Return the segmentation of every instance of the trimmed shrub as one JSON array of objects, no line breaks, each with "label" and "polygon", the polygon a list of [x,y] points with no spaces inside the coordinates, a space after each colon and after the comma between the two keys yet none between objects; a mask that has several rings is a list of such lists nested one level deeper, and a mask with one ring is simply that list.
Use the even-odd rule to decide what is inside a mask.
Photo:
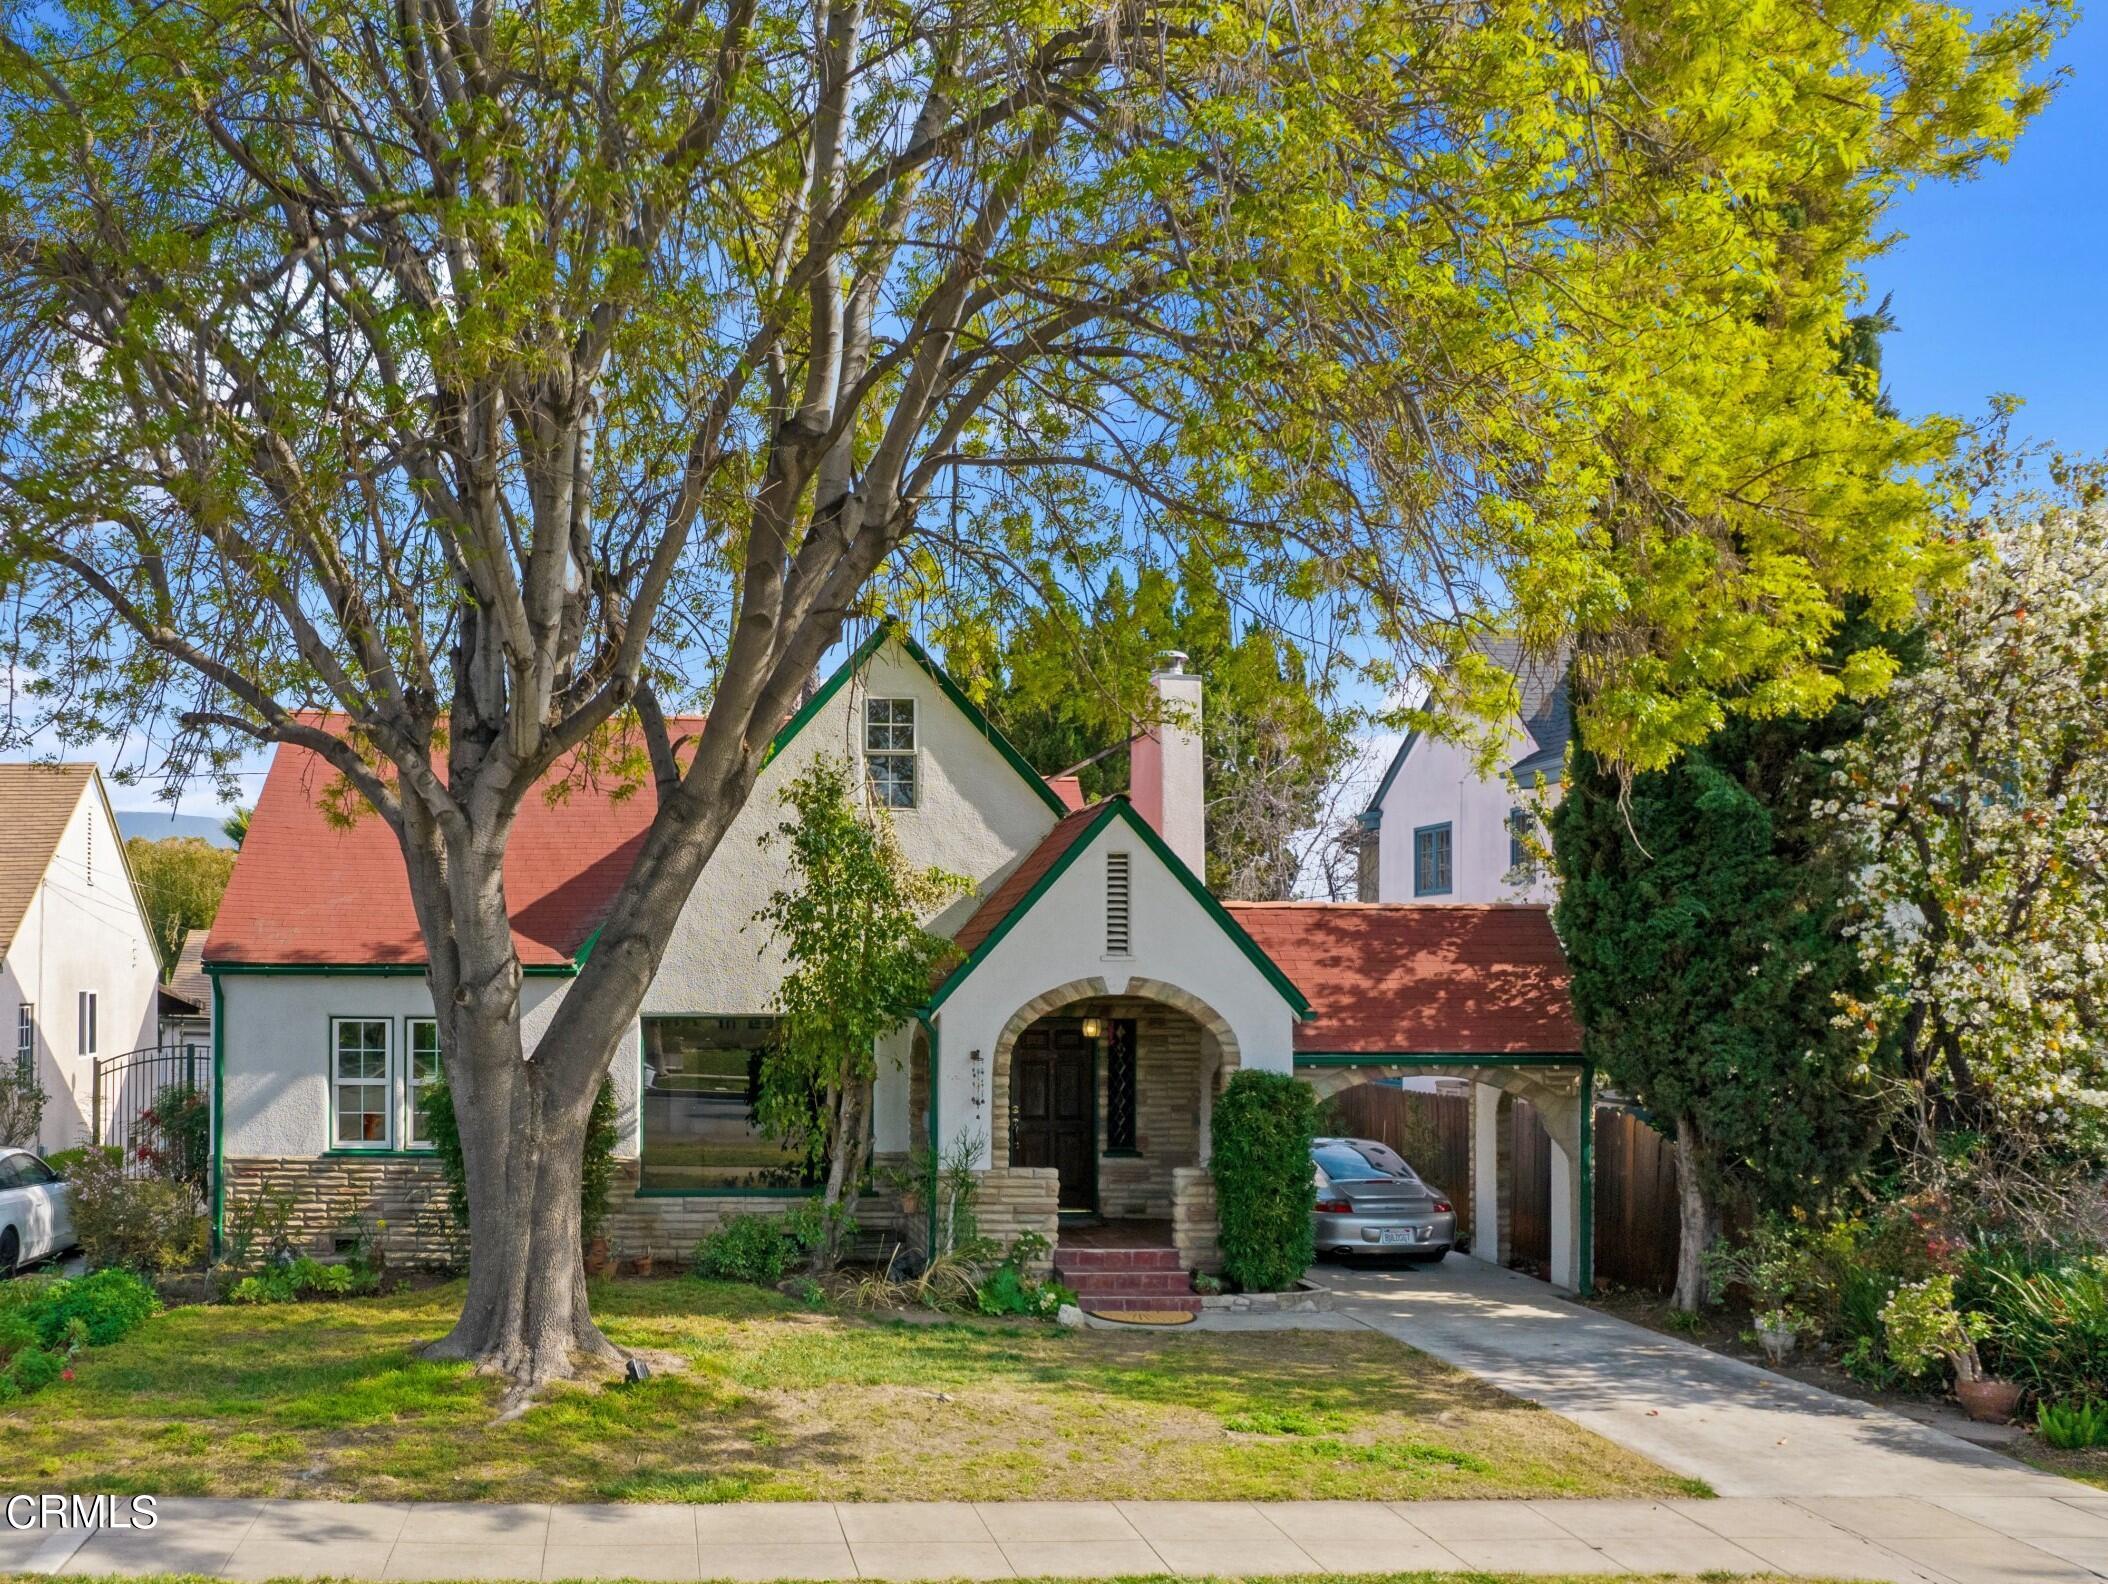
[{"label": "trimmed shrub", "polygon": [[1299,1280],[1314,1258],[1312,1218],[1316,1185],[1310,1151],[1316,1129],[1317,1105],[1310,1086],[1287,1074],[1245,1070],[1234,1073],[1213,1109],[1211,1174],[1216,1185],[1225,1276],[1244,1292],[1283,1291]]},{"label": "trimmed shrub", "polygon": [[694,1268],[699,1276],[773,1286],[784,1279],[799,1250],[780,1218],[737,1214],[729,1216],[697,1245]]}]

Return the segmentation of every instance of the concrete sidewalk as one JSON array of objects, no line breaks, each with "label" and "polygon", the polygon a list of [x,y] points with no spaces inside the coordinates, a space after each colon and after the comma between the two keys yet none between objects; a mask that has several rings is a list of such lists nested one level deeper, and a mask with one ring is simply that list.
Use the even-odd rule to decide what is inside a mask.
[{"label": "concrete sidewalk", "polygon": [[756,1504],[709,1506],[425,1505],[166,1499],[155,1530],[0,1534],[0,1569],[67,1575],[178,1571],[235,1579],[330,1576],[376,1580],[636,1578],[658,1580],[942,1579],[1159,1574],[1238,1576],[1419,1570],[1598,1574],[1713,1571],[1886,1580],[1901,1584],[2095,1584],[2108,1574],[2108,1495],[2067,1484],[2060,1498],[1804,1499],[1366,1503],[1098,1503]]}]

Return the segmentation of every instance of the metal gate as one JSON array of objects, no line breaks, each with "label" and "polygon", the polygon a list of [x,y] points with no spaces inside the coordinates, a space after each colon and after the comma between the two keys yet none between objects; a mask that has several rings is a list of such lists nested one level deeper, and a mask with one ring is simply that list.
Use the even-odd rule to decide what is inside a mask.
[{"label": "metal gate", "polygon": [[202,1193],[210,1168],[213,1131],[210,1052],[202,1042],[140,1049],[97,1060],[94,1065],[91,1134],[94,1144],[118,1148],[128,1174],[165,1175],[193,1185]]}]

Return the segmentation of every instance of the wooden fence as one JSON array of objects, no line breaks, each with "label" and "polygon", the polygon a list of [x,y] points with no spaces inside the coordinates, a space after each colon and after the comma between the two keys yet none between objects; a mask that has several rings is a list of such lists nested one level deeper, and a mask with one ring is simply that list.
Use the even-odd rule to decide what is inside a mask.
[{"label": "wooden fence", "polygon": [[[1620,1106],[1598,1104],[1595,1121],[1595,1271],[1598,1281],[1663,1292],[1672,1288],[1676,1271],[1678,1210],[1673,1145],[1639,1115]],[[1473,1193],[1470,1162],[1471,1104],[1468,1096],[1407,1090],[1381,1084],[1363,1084],[1332,1097],[1328,1125],[1348,1135],[1378,1139],[1396,1149],[1429,1181],[1448,1191],[1458,1210],[1460,1239],[1470,1237]],[[1550,1268],[1552,1154],[1548,1137],[1532,1105],[1517,1099],[1509,1123],[1511,1262],[1542,1274]]]}]

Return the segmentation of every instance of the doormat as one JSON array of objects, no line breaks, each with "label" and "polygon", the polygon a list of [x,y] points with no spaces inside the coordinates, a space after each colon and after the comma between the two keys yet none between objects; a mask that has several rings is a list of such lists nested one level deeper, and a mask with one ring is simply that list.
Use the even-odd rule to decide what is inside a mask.
[{"label": "doormat", "polygon": [[1190,1323],[1198,1317],[1194,1313],[1182,1310],[1123,1310],[1119,1311],[1086,1311],[1096,1318],[1125,1324],[1151,1326],[1175,1326]]}]

